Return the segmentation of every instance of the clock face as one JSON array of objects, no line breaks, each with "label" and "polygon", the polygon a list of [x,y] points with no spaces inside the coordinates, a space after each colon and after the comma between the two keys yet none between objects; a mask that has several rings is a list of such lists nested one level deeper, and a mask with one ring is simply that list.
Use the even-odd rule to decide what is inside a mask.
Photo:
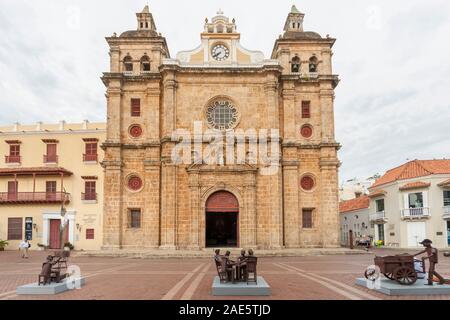
[{"label": "clock face", "polygon": [[230,53],[228,48],[224,45],[220,44],[215,46],[214,46],[211,52],[213,58],[218,61],[223,61],[227,59],[228,59]]}]

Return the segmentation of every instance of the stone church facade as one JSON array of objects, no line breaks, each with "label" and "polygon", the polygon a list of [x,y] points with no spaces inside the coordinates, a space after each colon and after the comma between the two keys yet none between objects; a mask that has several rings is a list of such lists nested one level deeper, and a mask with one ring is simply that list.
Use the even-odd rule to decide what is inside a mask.
[{"label": "stone church facade", "polygon": [[[338,78],[332,71],[332,49],[335,39],[303,30],[303,14],[293,7],[287,18],[283,34],[275,42],[271,58],[266,60],[261,52],[248,50],[241,46],[235,22],[220,12],[210,20],[206,19],[200,45],[195,50],[180,52],[175,59],[171,57],[165,38],[158,32],[149,7],[137,14],[138,28],[106,39],[110,47],[110,70],[101,77],[107,89],[107,131],[104,145],[104,197],[103,244],[105,249],[133,248],[200,249],[207,247],[234,247],[270,249],[313,247],[334,247],[339,245],[338,182],[338,144],[335,140],[333,104]],[[250,150],[251,138],[244,138],[246,161],[233,163],[208,163],[201,158],[208,139],[194,134],[194,140],[201,149],[192,148],[192,163],[174,162],[173,151],[179,141],[173,137],[176,131],[194,132],[199,123],[202,131],[213,130],[220,132],[235,130],[272,130],[279,133],[279,139],[273,139],[280,156],[275,173],[262,175],[263,163],[249,161],[255,154]],[[238,144],[234,139],[225,143]]]}]

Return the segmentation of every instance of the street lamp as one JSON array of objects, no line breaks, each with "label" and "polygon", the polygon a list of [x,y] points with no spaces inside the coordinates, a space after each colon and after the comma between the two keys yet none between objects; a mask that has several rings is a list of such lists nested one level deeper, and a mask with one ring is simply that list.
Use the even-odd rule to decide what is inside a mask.
[{"label": "street lamp", "polygon": [[66,221],[66,217],[67,211],[65,207],[65,204],[68,198],[68,195],[64,188],[64,192],[62,193],[61,206],[60,214],[61,214],[60,234],[60,249],[64,251],[64,247],[65,243],[64,242],[66,238],[67,226]]}]

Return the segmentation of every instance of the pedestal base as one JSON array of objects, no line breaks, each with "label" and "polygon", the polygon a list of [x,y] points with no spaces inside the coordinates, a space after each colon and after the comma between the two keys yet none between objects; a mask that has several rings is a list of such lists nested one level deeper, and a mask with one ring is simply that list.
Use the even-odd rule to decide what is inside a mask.
[{"label": "pedestal base", "polygon": [[[401,285],[394,281],[387,279],[381,279],[379,288],[375,285],[373,290],[391,296],[396,296],[437,295],[450,295],[450,285],[440,285],[436,283],[432,286],[425,285],[429,282],[425,279],[418,279],[414,285]],[[356,279],[356,284],[364,287],[369,289],[367,280],[363,278]]]},{"label": "pedestal base", "polygon": [[217,275],[214,279],[212,287],[212,295],[215,296],[271,296],[271,289],[267,282],[263,279],[265,278],[259,276],[258,279],[257,284],[253,283],[248,284],[246,283],[220,283],[220,279]]},{"label": "pedestal base", "polygon": [[71,290],[74,290],[81,287],[85,285],[85,278],[79,278],[74,280],[72,279],[65,279],[60,283],[53,283],[49,285],[38,285],[38,283],[35,283],[17,287],[16,292],[17,295],[54,295]]}]

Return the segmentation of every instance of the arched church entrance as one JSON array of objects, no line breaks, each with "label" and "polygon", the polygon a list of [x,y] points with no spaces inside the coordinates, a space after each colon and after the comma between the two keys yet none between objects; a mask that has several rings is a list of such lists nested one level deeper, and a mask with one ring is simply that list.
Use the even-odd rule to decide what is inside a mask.
[{"label": "arched church entrance", "polygon": [[206,247],[238,247],[239,241],[239,203],[236,197],[232,193],[225,191],[220,191],[211,195],[206,202],[206,238],[205,236],[206,243]]}]

